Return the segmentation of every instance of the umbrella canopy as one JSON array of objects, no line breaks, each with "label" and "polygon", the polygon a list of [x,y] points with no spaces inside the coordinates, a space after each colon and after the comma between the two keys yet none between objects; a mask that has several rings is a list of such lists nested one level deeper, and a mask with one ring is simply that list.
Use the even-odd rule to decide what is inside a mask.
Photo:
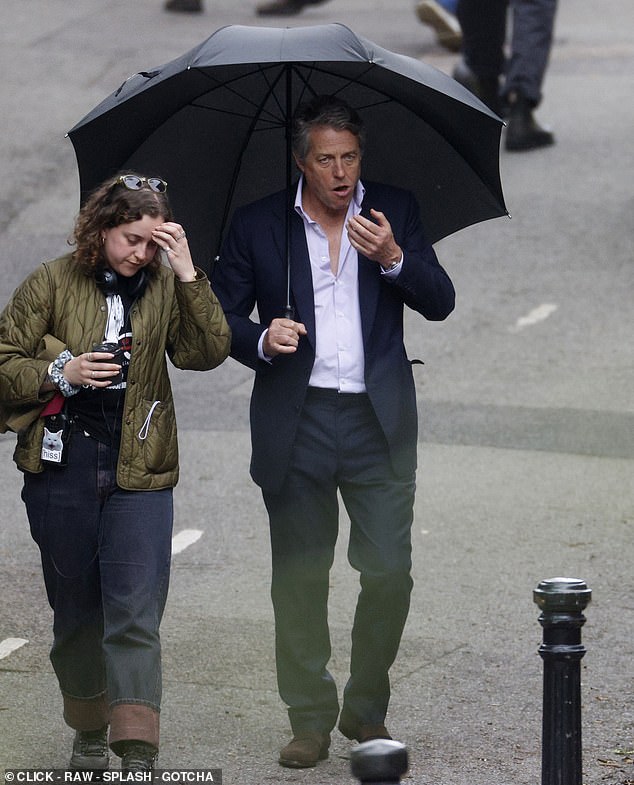
[{"label": "umbrella canopy", "polygon": [[166,64],[132,76],[68,132],[78,159],[82,199],[106,178],[121,170],[132,169],[166,178],[175,215],[185,225],[196,262],[207,267],[216,256],[235,208],[287,186],[289,179],[289,120],[297,104],[317,94],[336,94],[360,112],[368,132],[361,177],[408,188],[417,195],[427,236],[431,243],[468,225],[506,214],[499,173],[499,150],[502,121],[472,94],[446,74],[419,61],[382,48],[338,23],[308,27],[282,28],[231,26],[221,28],[192,50]]}]

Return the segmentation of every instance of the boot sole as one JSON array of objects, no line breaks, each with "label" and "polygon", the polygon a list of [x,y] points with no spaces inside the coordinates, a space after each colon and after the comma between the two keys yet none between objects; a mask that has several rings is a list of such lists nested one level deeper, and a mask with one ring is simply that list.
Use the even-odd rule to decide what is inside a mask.
[{"label": "boot sole", "polygon": [[280,757],[278,762],[282,766],[289,768],[311,768],[316,766],[318,762],[328,758],[328,750],[320,752],[317,760],[303,761],[295,759],[291,759]]}]

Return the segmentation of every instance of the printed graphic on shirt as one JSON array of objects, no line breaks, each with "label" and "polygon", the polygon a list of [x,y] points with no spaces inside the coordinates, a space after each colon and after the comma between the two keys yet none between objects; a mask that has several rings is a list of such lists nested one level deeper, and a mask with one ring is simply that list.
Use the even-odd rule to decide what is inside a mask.
[{"label": "printed graphic on shirt", "polygon": [[127,385],[127,378],[130,361],[132,342],[132,334],[130,330],[122,330],[118,339],[118,350],[115,354],[115,357],[107,362],[117,362],[121,361],[121,381],[116,381],[104,389],[109,390],[124,390]]}]

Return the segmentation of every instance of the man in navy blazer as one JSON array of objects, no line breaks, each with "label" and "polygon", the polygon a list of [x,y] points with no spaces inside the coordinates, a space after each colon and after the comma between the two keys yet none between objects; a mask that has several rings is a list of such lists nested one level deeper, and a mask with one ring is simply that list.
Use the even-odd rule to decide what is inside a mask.
[{"label": "man in navy blazer", "polygon": [[[279,692],[288,709],[293,738],[281,751],[279,763],[291,767],[313,766],[327,756],[334,725],[349,739],[391,738],[384,724],[390,695],[388,672],[398,652],[411,594],[411,530],[414,500],[417,439],[416,397],[412,369],[403,344],[404,304],[431,320],[445,319],[454,307],[454,287],[424,236],[416,201],[409,191],[359,180],[365,133],[358,114],[340,99],[320,95],[297,110],[293,125],[293,154],[302,176],[291,194],[280,192],[236,211],[212,281],[232,330],[232,356],[256,371],[250,411],[252,443],[251,475],[261,488],[269,517],[272,552],[272,593],[276,630],[276,661]],[[327,666],[331,654],[327,614],[329,576],[338,532],[338,492],[350,517],[349,563],[360,573],[361,587],[353,625],[350,677],[344,689],[341,712],[337,688]],[[292,313],[284,313],[289,275]],[[287,242],[290,246],[290,271],[287,265]]]}]

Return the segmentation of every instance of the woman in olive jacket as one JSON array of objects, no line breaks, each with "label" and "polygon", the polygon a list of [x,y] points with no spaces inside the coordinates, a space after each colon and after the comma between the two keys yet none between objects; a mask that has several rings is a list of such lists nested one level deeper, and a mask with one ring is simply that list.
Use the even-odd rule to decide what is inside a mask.
[{"label": "woman in olive jacket", "polygon": [[178,479],[177,431],[166,356],[178,367],[203,371],[216,367],[229,355],[230,331],[206,275],[194,267],[183,228],[173,220],[164,180],[128,173],[108,179],[85,203],[74,226],[75,252],[41,265],[18,288],[0,316],[0,430],[13,429],[18,435],[14,459],[24,474],[23,496],[33,538],[40,548],[47,595],[54,612],[54,640],[50,656],[63,694],[64,720],[76,731],[70,766],[77,769],[106,769],[109,763],[108,742],[126,771],[152,769],[158,752],[161,675],[159,627],[169,582],[173,510],[172,489]]}]

